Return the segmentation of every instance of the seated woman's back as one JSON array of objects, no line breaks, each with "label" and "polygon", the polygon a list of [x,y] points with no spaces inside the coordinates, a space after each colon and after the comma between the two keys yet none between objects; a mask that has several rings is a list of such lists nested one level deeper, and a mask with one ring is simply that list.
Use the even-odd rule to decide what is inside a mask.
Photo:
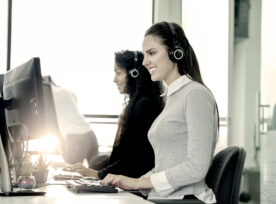
[{"label": "seated woman's back", "polygon": [[119,123],[113,149],[107,166],[98,172],[99,177],[101,178],[105,177],[108,173],[118,174],[122,174],[134,177],[139,177],[150,170],[154,167],[154,155],[153,150],[148,140],[147,133],[152,123],[162,110],[164,105],[163,99],[160,96],[163,88],[159,82],[152,82],[148,71],[142,66],[143,56],[141,52],[135,51],[126,51],[128,50],[115,53],[115,67],[114,65],[115,76],[114,80],[121,94],[126,94],[127,101],[124,109],[119,118]]}]

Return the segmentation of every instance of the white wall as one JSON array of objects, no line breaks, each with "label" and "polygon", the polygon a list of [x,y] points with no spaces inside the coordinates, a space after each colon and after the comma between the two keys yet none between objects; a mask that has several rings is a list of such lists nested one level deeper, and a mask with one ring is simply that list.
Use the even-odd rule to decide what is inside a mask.
[{"label": "white wall", "polygon": [[180,24],[180,25],[182,24],[181,19],[182,21],[182,0],[153,0],[154,2],[154,15],[153,13],[154,19],[154,23],[164,21],[174,22]]},{"label": "white wall", "polygon": [[235,145],[246,147],[247,155],[245,167],[253,167],[257,166],[255,158],[254,135],[254,126],[256,114],[255,102],[256,100],[256,92],[260,91],[260,52],[261,24],[261,1],[257,0],[250,0],[249,23],[249,37],[243,40],[237,42],[234,46],[233,67],[230,67],[229,76],[229,117],[231,120],[228,131],[228,146]]}]

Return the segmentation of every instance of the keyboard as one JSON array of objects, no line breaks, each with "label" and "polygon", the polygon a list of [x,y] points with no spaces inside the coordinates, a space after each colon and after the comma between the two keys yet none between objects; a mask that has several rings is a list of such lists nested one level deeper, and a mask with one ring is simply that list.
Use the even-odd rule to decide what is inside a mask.
[{"label": "keyboard", "polygon": [[77,180],[83,178],[82,176],[74,175],[67,175],[63,174],[59,174],[54,176],[54,180]]},{"label": "keyboard", "polygon": [[66,185],[68,189],[73,191],[77,193],[86,192],[92,192],[109,193],[118,193],[118,191],[115,187],[107,185],[101,185],[99,179],[98,181],[94,180],[88,180],[81,179],[77,180],[66,180]]}]

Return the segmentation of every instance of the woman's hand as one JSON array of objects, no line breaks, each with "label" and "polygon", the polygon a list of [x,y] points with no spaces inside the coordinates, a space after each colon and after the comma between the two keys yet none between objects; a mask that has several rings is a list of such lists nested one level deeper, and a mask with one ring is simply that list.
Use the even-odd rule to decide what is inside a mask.
[{"label": "woman's hand", "polygon": [[73,165],[72,165],[68,168],[69,167],[65,168],[65,170],[73,172],[76,172],[82,175],[82,176],[86,176],[98,178],[98,171],[97,171],[93,169],[87,168],[81,163],[77,163]]},{"label": "woman's hand", "polygon": [[135,190],[144,189],[148,189],[153,187],[149,178],[141,178],[135,179],[137,178],[132,178],[120,175],[118,175],[108,174],[101,182],[102,185],[110,185],[115,186],[121,188],[125,190]]}]

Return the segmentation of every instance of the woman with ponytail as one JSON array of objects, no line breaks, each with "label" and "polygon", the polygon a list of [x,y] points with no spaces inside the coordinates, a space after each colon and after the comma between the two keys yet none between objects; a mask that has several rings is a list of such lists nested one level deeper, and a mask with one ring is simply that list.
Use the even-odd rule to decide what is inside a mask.
[{"label": "woman with ponytail", "polygon": [[165,93],[167,97],[166,105],[160,115],[154,121],[148,133],[148,137],[154,151],[155,157],[155,167],[150,171],[138,179],[110,174],[103,179],[102,183],[117,186],[129,190],[143,190],[143,194],[147,195],[149,199],[184,199],[192,196],[206,203],[216,203],[216,199],[214,193],[205,183],[205,178],[213,157],[218,135],[218,112],[216,102],[213,95],[209,89],[205,86],[201,77],[200,71],[196,56],[193,49],[180,26],[174,23],[162,22],[153,25],[146,31],[142,45],[144,57],[143,64],[150,74],[152,81],[164,81],[167,85],[167,90]]}]

